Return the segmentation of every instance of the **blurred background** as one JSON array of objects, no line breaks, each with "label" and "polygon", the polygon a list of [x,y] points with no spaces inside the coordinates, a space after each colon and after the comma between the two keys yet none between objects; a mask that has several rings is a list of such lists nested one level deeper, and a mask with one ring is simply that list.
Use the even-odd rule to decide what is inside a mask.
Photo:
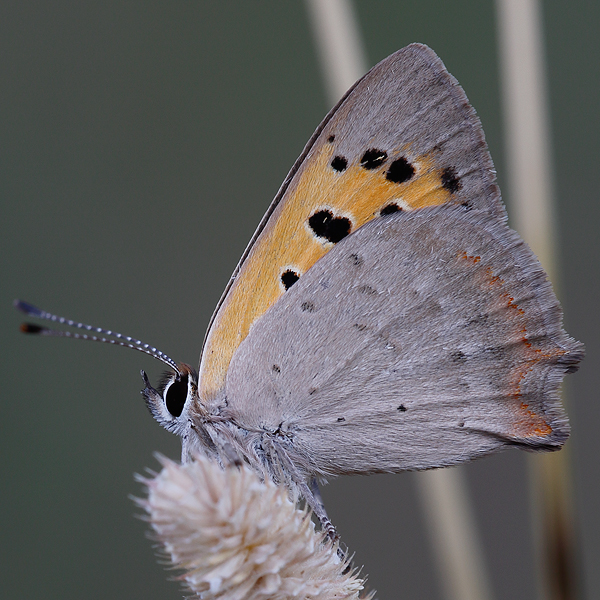
[{"label": "blurred background", "polygon": [[[81,342],[25,337],[17,331],[22,317],[11,308],[12,299],[20,297],[53,312],[141,338],[179,360],[196,366],[205,328],[229,276],[278,187],[328,107],[308,14],[304,2],[154,2],[5,1],[0,8],[0,294],[3,384],[0,439],[2,475],[0,563],[3,597],[181,599],[181,585],[160,565],[130,496],[144,494],[132,474],[158,468],[154,451],[178,458],[180,442],[154,422],[139,396],[141,367],[156,381],[163,365],[139,353]],[[600,37],[600,6],[583,0],[542,2],[553,141],[553,170],[558,210],[561,288],[567,332],[586,343],[587,357],[579,373],[567,379],[581,598],[595,598],[600,587],[599,442],[600,316],[598,163],[600,158]],[[413,40],[430,44],[463,86],[482,121],[501,185],[506,191],[495,13],[492,0],[377,0],[355,4],[370,66]],[[381,598],[443,598],[412,475],[338,479],[323,490],[330,516]],[[465,466],[496,599],[533,598],[535,582],[526,454],[509,451]]]}]

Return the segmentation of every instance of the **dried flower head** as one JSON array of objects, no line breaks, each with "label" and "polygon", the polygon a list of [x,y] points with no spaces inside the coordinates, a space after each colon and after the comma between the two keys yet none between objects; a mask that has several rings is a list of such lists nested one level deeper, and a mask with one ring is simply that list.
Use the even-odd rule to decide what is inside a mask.
[{"label": "dried flower head", "polygon": [[207,458],[199,457],[193,461],[182,465],[163,459],[163,471],[153,479],[146,481],[149,492],[148,499],[139,503],[149,512],[152,526],[175,566],[185,570],[183,578],[191,590],[203,599],[238,600],[303,600],[358,599],[365,582],[338,557],[337,546],[315,529],[307,511],[298,509],[289,499],[287,490],[270,482],[261,482],[254,472],[245,467],[224,469]]}]

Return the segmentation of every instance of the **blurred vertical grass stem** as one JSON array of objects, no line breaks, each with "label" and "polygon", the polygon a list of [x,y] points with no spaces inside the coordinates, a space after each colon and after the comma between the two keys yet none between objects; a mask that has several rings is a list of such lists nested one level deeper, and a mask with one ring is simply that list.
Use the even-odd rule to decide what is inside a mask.
[{"label": "blurred vertical grass stem", "polygon": [[[462,468],[456,468],[415,474],[440,575],[441,585],[447,600],[491,600],[492,595],[484,565],[483,557]],[[330,105],[334,105],[353,83],[366,72],[367,61],[352,3],[348,0],[307,0],[307,5],[323,74],[326,91]]]},{"label": "blurred vertical grass stem", "polygon": [[[499,48],[505,129],[505,150],[508,178],[508,195],[513,225],[537,255],[557,290],[558,270],[557,262],[555,212],[552,194],[553,187],[552,152],[550,139],[541,7],[538,0],[496,0]],[[530,463],[536,551],[538,556],[539,586],[539,597],[550,600],[573,600],[578,597],[575,569],[573,517],[570,484],[568,452],[564,450],[558,453],[531,456]]]}]

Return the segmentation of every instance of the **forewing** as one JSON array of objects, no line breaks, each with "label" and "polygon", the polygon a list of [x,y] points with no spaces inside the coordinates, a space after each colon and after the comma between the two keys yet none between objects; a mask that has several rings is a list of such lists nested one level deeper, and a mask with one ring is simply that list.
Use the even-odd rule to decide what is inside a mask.
[{"label": "forewing", "polygon": [[563,332],[561,310],[539,262],[521,239],[498,218],[458,205],[403,212],[373,220],[332,249],[257,321],[234,355],[227,378],[228,415],[245,429],[279,431],[291,440],[295,460],[311,472],[324,474],[363,473],[427,468],[457,463],[511,444],[534,449],[558,449],[568,436],[568,423],[556,392],[562,379],[582,359],[582,347]]},{"label": "forewing", "polygon": [[494,178],[492,163],[486,148],[480,124],[463,91],[432,50],[422,45],[414,44],[393,54],[371,70],[323,121],[287,178],[245,253],[217,309],[207,335],[200,363],[200,396],[206,402],[222,389],[231,357],[254,323],[293,284],[342,239],[374,218],[397,211],[408,211],[448,203],[469,205],[471,209],[501,216],[503,212]]}]

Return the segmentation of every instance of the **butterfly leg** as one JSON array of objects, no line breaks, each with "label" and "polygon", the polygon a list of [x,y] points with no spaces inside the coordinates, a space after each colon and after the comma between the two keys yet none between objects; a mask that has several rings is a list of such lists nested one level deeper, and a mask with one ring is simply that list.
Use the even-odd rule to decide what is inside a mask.
[{"label": "butterfly leg", "polygon": [[227,431],[223,431],[213,427],[205,427],[204,431],[208,434],[216,452],[217,459],[223,467],[232,466],[239,467],[243,465],[243,461],[239,452],[233,443],[228,438]]},{"label": "butterfly leg", "polygon": [[[329,523],[331,523],[326,511],[322,498],[318,482],[316,478],[312,478],[310,482],[310,489],[313,495],[316,502],[318,502]],[[332,540],[339,542],[337,553],[339,557],[342,561],[348,561],[348,553],[347,548],[342,549],[341,541],[339,541],[339,536],[334,528],[335,536]]]},{"label": "butterfly leg", "polygon": [[325,509],[317,479],[313,477],[310,482],[310,488],[313,495],[315,499],[320,505],[324,513],[326,513],[326,509]]},{"label": "butterfly leg", "polygon": [[237,467],[241,467],[244,463],[236,452],[233,446],[229,442],[225,442],[221,447],[224,455],[228,460],[230,465],[233,465]]},{"label": "butterfly leg", "polygon": [[[339,540],[339,536],[335,528],[328,517],[322,502],[319,490],[315,478],[311,482],[311,487],[306,483],[305,479],[301,476],[282,445],[273,439],[272,443],[278,457],[281,462],[284,469],[289,475],[292,481],[296,486],[303,497],[319,520],[322,529],[332,541],[336,542]],[[311,488],[313,485],[316,490],[316,496]]]}]

